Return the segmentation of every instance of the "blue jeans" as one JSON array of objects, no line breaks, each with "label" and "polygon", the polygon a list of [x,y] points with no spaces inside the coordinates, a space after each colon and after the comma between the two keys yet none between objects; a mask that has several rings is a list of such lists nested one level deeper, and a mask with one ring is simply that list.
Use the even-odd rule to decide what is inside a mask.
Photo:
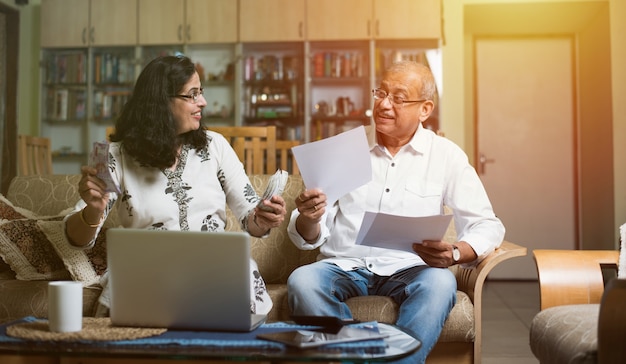
[{"label": "blue jeans", "polygon": [[291,312],[295,315],[319,315],[339,317],[347,320],[353,316],[345,302],[350,297],[369,295],[389,296],[400,305],[399,316],[396,324],[412,334],[421,341],[422,347],[411,356],[396,363],[423,363],[436,343],[447,318],[456,301],[456,278],[449,269],[435,268],[427,266],[418,266],[397,272],[390,276],[379,276],[363,268],[351,271],[344,271],[335,264],[319,261],[296,269],[288,278],[288,295]]}]

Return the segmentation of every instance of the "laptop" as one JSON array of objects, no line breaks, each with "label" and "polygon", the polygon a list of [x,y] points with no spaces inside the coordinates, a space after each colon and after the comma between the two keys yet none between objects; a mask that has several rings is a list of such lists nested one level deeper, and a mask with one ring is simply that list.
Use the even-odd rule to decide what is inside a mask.
[{"label": "laptop", "polygon": [[113,228],[106,231],[110,294],[110,315],[113,326],[148,327],[216,331],[251,331],[265,321],[266,315],[250,313],[251,296],[250,277],[250,236],[245,232],[195,232]]}]

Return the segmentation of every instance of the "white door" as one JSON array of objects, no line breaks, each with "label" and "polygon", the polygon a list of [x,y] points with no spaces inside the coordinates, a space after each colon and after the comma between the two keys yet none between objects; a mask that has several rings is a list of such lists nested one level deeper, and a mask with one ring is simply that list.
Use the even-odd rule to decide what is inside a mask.
[{"label": "white door", "polygon": [[477,39],[475,53],[476,61],[477,168],[497,214],[507,229],[505,239],[527,247],[529,252],[526,257],[512,259],[500,265],[488,276],[493,279],[536,279],[537,275],[532,253],[532,249],[572,249],[576,248],[575,137],[573,62],[572,40],[568,38],[517,38],[513,39]]}]

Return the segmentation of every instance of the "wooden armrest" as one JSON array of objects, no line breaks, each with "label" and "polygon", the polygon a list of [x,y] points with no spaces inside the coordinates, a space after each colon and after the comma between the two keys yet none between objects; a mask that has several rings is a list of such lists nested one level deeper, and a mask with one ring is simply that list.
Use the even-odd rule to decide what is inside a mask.
[{"label": "wooden armrest", "polygon": [[505,240],[498,248],[479,263],[477,267],[473,268],[465,268],[459,267],[456,273],[457,279],[458,289],[468,294],[476,306],[476,300],[479,300],[482,294],[482,286],[490,271],[498,264],[506,260],[516,257],[524,256],[528,253],[526,248]]},{"label": "wooden armrest", "polygon": [[601,298],[604,291],[604,282],[602,274],[601,265],[608,264],[617,264],[619,252],[607,250],[549,250],[535,249],[533,252],[539,278],[540,290],[541,310],[555,306],[571,304],[577,304],[600,303]]},{"label": "wooden armrest", "polygon": [[459,266],[456,271],[457,285],[458,289],[468,294],[474,305],[474,329],[476,334],[474,340],[474,363],[480,363],[482,342],[482,295],[483,285],[489,273],[495,266],[504,261],[516,257],[524,256],[528,253],[526,248],[504,240],[502,244],[484,259],[474,268],[463,268]]},{"label": "wooden armrest", "polygon": [[624,309],[626,305],[626,279],[612,279],[607,285],[601,302],[598,326],[598,364],[611,364],[626,363],[626,347],[624,344],[626,341],[626,310]]}]

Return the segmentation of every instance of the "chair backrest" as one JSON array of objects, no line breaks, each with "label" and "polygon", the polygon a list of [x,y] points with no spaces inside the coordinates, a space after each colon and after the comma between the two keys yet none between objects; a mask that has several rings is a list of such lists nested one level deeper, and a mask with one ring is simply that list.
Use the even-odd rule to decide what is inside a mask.
[{"label": "chair backrest", "polygon": [[52,165],[51,144],[49,138],[24,135],[18,135],[18,171],[19,175],[43,175],[52,174]]},{"label": "chair backrest", "polygon": [[296,161],[291,150],[292,147],[300,145],[300,141],[294,140],[276,140],[276,146],[278,165],[280,169],[285,170],[289,172],[289,174],[300,175],[299,169],[297,165]]},{"label": "chair backrest", "polygon": [[230,127],[212,127],[208,129],[222,134],[229,142],[244,165],[246,173],[250,175],[255,174],[273,174],[276,170],[276,126],[252,126]]},{"label": "chair backrest", "polygon": [[540,287],[540,310],[555,306],[578,304],[590,304],[600,303],[604,290],[605,284],[602,270],[604,266],[613,266],[617,264],[619,252],[611,250],[557,250],[535,249],[533,253],[536,264]]}]

